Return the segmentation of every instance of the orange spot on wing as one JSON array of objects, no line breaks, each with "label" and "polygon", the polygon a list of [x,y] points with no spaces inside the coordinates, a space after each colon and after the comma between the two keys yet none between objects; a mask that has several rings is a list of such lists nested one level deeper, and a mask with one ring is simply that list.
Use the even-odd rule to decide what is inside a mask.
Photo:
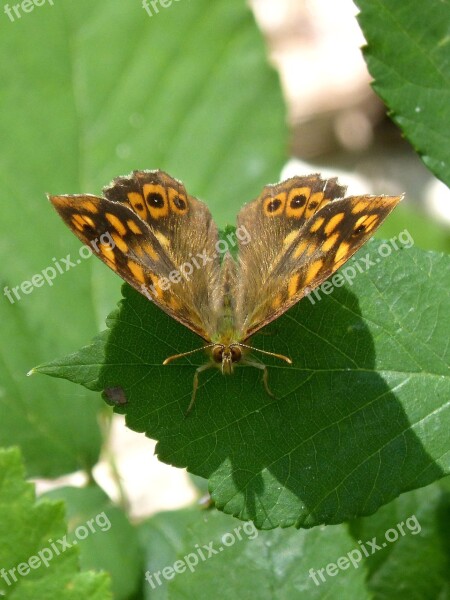
[{"label": "orange spot on wing", "polygon": [[89,216],[85,215],[83,215],[83,217],[85,221],[91,228],[95,228],[95,224],[93,220]]},{"label": "orange spot on wing", "polygon": [[334,261],[336,263],[338,263],[349,255],[350,244],[346,242],[342,242],[339,247],[336,253]]},{"label": "orange spot on wing", "polygon": [[366,232],[368,232],[372,230],[378,222],[380,217],[376,214],[373,214],[367,218],[365,222],[365,226]]},{"label": "orange spot on wing", "polygon": [[341,222],[344,219],[345,215],[343,212],[335,215],[331,218],[325,226],[324,230],[327,235],[330,235]]},{"label": "orange spot on wing", "polygon": [[310,229],[310,233],[313,233],[317,231],[321,227],[325,220],[323,217],[318,217],[311,226]]},{"label": "orange spot on wing", "polygon": [[283,243],[283,244],[286,248],[288,246],[294,241],[298,234],[299,229],[297,229],[292,231],[284,238]]},{"label": "orange spot on wing", "polygon": [[359,226],[363,224],[366,219],[368,218],[367,215],[363,215],[357,220],[354,226],[355,231]]},{"label": "orange spot on wing", "polygon": [[286,216],[288,217],[301,218],[304,214],[307,203],[311,193],[311,189],[308,187],[304,187],[302,188],[294,188],[290,190],[288,196],[286,206]]},{"label": "orange spot on wing", "polygon": [[128,246],[124,240],[117,233],[113,232],[111,236],[114,242],[118,249],[124,253],[128,253]]},{"label": "orange spot on wing", "polygon": [[328,252],[335,244],[338,240],[340,236],[339,237],[339,233],[335,233],[329,237],[323,244],[322,247],[322,251],[324,252]]},{"label": "orange spot on wing", "polygon": [[265,215],[269,217],[273,217],[278,216],[283,213],[286,202],[286,193],[280,193],[273,197],[271,196],[265,198],[263,202],[263,211]]},{"label": "orange spot on wing", "polygon": [[354,214],[357,214],[361,212],[366,209],[368,205],[367,201],[358,201],[353,207],[351,212]]},{"label": "orange spot on wing", "polygon": [[306,241],[302,241],[297,247],[294,252],[293,257],[296,258],[300,257],[304,252],[308,244],[308,242]]},{"label": "orange spot on wing", "polygon": [[324,193],[322,192],[316,192],[312,194],[311,193],[308,204],[308,208],[315,210],[317,209],[317,208],[321,203],[324,198]]},{"label": "orange spot on wing", "polygon": [[78,214],[76,214],[72,216],[72,224],[77,230],[82,232],[84,229],[85,221],[82,215]]},{"label": "orange spot on wing", "polygon": [[160,300],[164,297],[164,293],[159,283],[160,279],[153,273],[150,273],[150,278],[152,282],[152,292],[153,290],[155,296]]},{"label": "orange spot on wing", "polygon": [[330,203],[331,201],[331,200],[326,198],[324,199],[323,199],[321,203],[320,204],[320,205],[317,210],[321,209],[326,205]]},{"label": "orange spot on wing", "polygon": [[[143,187],[144,196],[146,200],[147,207],[152,218],[157,220],[157,219],[168,216],[169,212],[169,204],[166,193],[165,187],[159,184],[147,183]],[[154,201],[156,197],[159,201]]]},{"label": "orange spot on wing", "polygon": [[188,212],[189,208],[188,201],[186,196],[183,192],[179,192],[179,191],[173,188],[169,188],[168,191],[169,199],[170,203],[170,207],[172,211],[178,214],[184,214]]},{"label": "orange spot on wing", "polygon": [[166,249],[169,248],[171,244],[170,243],[169,239],[163,234],[160,232],[156,231],[154,232],[155,236],[162,246],[164,246]]},{"label": "orange spot on wing", "polygon": [[117,268],[115,263],[113,259],[112,261],[113,256],[109,257],[104,256],[104,258],[102,259],[113,271],[117,272]]},{"label": "orange spot on wing", "polygon": [[134,233],[140,235],[138,234],[143,234],[143,232],[140,228],[132,219],[128,219],[127,221],[127,225],[130,230]]},{"label": "orange spot on wing", "polygon": [[321,269],[324,263],[324,261],[320,259],[314,262],[310,265],[306,274],[304,282],[304,286],[308,285],[317,275]]},{"label": "orange spot on wing", "polygon": [[297,273],[290,278],[288,285],[288,297],[290,298],[296,294],[299,288],[299,284],[300,274]]},{"label": "orange spot on wing", "polygon": [[311,195],[305,213],[305,218],[309,218],[314,214],[316,213],[323,199],[323,192],[316,192]]},{"label": "orange spot on wing", "polygon": [[311,256],[316,250],[318,246],[316,243],[310,243],[308,247],[306,252],[307,256]]},{"label": "orange spot on wing", "polygon": [[152,260],[157,261],[159,260],[159,256],[155,250],[150,242],[146,241],[139,245],[142,249]]},{"label": "orange spot on wing", "polygon": [[272,307],[273,309],[277,309],[281,306],[282,302],[282,295],[280,292],[274,299],[272,303]]},{"label": "orange spot on wing", "polygon": [[140,193],[136,192],[129,192],[127,196],[130,203],[133,209],[141,218],[145,220],[147,216],[147,210],[144,199]]},{"label": "orange spot on wing", "polygon": [[133,276],[138,282],[142,284],[145,283],[145,277],[144,272],[142,267],[133,261],[129,260],[128,259],[127,265]]},{"label": "orange spot on wing", "polygon": [[183,306],[175,296],[172,296],[170,299],[169,303],[169,307],[174,310],[176,311],[180,309]]},{"label": "orange spot on wing", "polygon": [[116,258],[114,254],[113,248],[110,247],[112,246],[100,244],[98,247],[100,252],[105,258],[108,262],[109,263],[107,264],[112,263],[111,267],[115,268]]},{"label": "orange spot on wing", "polygon": [[82,208],[90,212],[95,214],[99,212],[98,206],[91,200],[83,200],[80,204]]},{"label": "orange spot on wing", "polygon": [[121,220],[115,215],[111,213],[106,212],[105,217],[112,226],[117,232],[119,235],[123,237],[127,232],[127,230],[125,226]]}]

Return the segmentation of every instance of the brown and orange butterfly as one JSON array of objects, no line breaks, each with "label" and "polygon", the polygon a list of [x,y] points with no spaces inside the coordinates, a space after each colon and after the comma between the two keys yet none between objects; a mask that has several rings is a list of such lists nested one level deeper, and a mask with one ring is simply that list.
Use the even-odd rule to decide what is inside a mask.
[{"label": "brown and orange butterfly", "polygon": [[117,178],[103,190],[103,197],[85,194],[48,196],[64,221],[80,240],[91,247],[95,254],[134,288],[146,296],[169,315],[199,335],[204,341],[203,347],[167,358],[163,364],[205,348],[210,360],[195,371],[192,397],[188,410],[193,406],[200,372],[214,365],[221,367],[223,373],[231,373],[236,362],[263,369],[263,382],[269,394],[266,365],[249,357],[250,350],[272,355],[292,364],[288,357],[253,348],[247,342],[253,334],[282,314],[336,271],[367,241],[403,196],[345,196],[346,188],[337,183],[337,178],[324,179],[318,174],[293,177],[278,184],[266,186],[259,197],[242,208],[237,217],[236,237],[238,245],[238,260],[225,251],[226,242],[219,239],[217,228],[206,205],[187,193],[183,184],[162,171],[135,171],[127,176]]}]

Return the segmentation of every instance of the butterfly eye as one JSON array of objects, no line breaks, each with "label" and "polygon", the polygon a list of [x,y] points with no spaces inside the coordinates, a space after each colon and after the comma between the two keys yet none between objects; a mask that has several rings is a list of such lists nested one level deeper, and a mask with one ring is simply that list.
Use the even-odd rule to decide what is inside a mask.
[{"label": "butterfly eye", "polygon": [[242,356],[242,352],[240,348],[237,346],[231,346],[230,349],[231,354],[231,358],[232,362],[239,362]]},{"label": "butterfly eye", "polygon": [[221,363],[222,361],[223,355],[223,351],[224,349],[222,345],[215,345],[212,351],[212,355],[214,362]]}]

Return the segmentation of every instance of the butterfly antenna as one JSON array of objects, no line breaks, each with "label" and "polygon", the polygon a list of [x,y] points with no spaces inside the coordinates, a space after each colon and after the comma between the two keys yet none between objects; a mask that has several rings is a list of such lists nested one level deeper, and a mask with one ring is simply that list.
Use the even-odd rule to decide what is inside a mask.
[{"label": "butterfly antenna", "polygon": [[279,359],[283,360],[289,364],[292,364],[292,361],[289,357],[279,354],[266,351],[245,344],[239,343],[235,345],[259,352],[263,354],[272,356]]},{"label": "butterfly antenna", "polygon": [[210,345],[203,346],[199,348],[186,352],[174,355],[169,357],[164,360],[162,364],[166,365],[173,361],[174,360],[190,355],[204,349],[209,348],[214,346],[216,344],[208,344]]}]

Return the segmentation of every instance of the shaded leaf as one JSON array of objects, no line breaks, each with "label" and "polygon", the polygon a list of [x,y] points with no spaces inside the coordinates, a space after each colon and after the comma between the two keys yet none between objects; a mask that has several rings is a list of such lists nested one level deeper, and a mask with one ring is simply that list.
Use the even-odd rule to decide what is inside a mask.
[{"label": "shaded leaf", "polygon": [[365,540],[364,546],[370,555],[366,563],[368,571],[368,586],[376,600],[387,600],[393,597],[406,600],[413,598],[447,598],[450,591],[450,572],[448,567],[450,563],[450,493],[437,483],[426,488],[405,494],[378,511],[376,515],[366,518],[362,518],[350,524],[350,529],[356,540]]}]

